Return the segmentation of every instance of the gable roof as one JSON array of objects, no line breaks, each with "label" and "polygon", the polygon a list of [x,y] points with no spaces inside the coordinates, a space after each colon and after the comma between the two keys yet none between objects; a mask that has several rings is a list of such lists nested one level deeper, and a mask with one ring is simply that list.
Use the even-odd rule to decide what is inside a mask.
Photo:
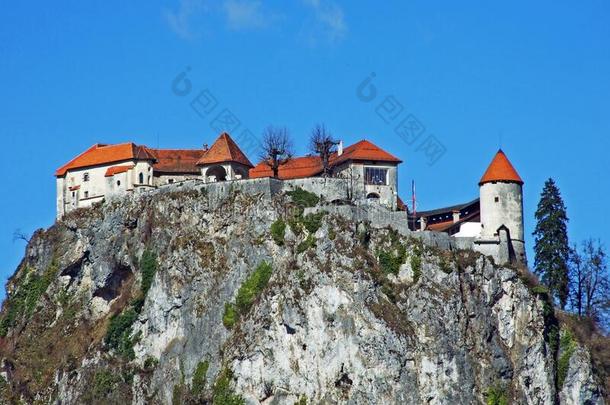
[{"label": "gable roof", "polygon": [[[290,159],[287,163],[279,166],[278,171],[278,178],[283,180],[290,179],[304,178],[314,176],[320,174],[323,170],[321,159],[317,156],[305,156]],[[264,161],[263,161],[249,171],[249,178],[273,177],[273,172],[270,166]]]},{"label": "gable roof", "polygon": [[234,162],[242,164],[249,167],[253,167],[253,166],[246,156],[232,139],[227,132],[221,134],[210,148],[203,155],[198,161],[196,165],[205,165],[228,162]]},{"label": "gable roof", "polygon": [[58,169],[55,174],[56,177],[63,177],[70,170],[95,166],[124,161],[137,159],[142,160],[155,160],[154,156],[143,146],[139,146],[131,142],[120,144],[112,145],[96,144],[91,147]]},{"label": "gable roof", "polygon": [[106,170],[105,177],[111,177],[117,174],[126,172],[131,169],[135,167],[135,165],[121,165],[119,166],[114,166],[110,167]]},{"label": "gable roof", "polygon": [[402,161],[396,157],[382,149],[368,140],[362,140],[345,148],[342,154],[339,157],[336,152],[331,156],[330,161],[331,165],[336,165],[350,160],[355,161],[379,161],[393,163],[401,163]]},{"label": "gable roof", "polygon": [[161,173],[183,173],[196,174],[200,173],[200,169],[197,167],[197,163],[205,153],[203,150],[169,149],[148,149],[152,155],[156,157],[156,161],[153,165],[154,172]]},{"label": "gable roof", "polygon": [[496,154],[488,168],[481,179],[479,185],[491,182],[503,181],[504,182],[514,182],[523,185],[523,181],[503,151],[500,149]]}]

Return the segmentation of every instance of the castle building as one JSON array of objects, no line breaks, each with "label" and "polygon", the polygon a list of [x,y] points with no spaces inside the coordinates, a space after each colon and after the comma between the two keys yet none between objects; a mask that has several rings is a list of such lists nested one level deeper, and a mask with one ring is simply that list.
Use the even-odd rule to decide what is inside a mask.
[{"label": "castle building", "polygon": [[[211,146],[193,150],[173,149],[156,149],[130,143],[111,145],[96,144],[61,167],[55,172],[57,187],[57,219],[72,210],[90,206],[94,203],[132,192],[143,192],[177,182],[196,180],[204,182],[236,181],[250,178],[273,177],[272,170],[266,162],[260,162],[255,168],[229,134],[223,132]],[[394,211],[397,206],[397,167],[402,161],[365,139],[343,149],[342,143],[330,159],[331,176],[347,178],[351,196],[381,203]],[[322,162],[318,156],[294,157],[279,168],[279,179],[287,180],[320,176],[323,171]]]},{"label": "castle building", "polygon": [[[346,179],[349,189],[349,193],[353,196],[363,197],[370,201],[374,201],[393,210],[397,210],[398,200],[398,187],[397,168],[402,161],[396,157],[380,148],[367,140],[362,140],[354,144],[344,148],[341,142],[337,151],[330,156],[329,162],[330,176]],[[286,180],[320,176],[323,172],[323,165],[319,156],[304,156],[290,159],[287,163],[279,167],[278,175],[280,179]],[[250,178],[271,177],[273,173],[270,167],[265,162],[261,162],[250,171]]]},{"label": "castle building", "polygon": [[445,232],[456,238],[472,239],[475,249],[483,253],[496,256],[501,263],[509,262],[526,263],[524,235],[523,210],[523,181],[503,151],[499,150],[495,156],[479,182],[479,198],[465,203],[433,210],[419,212],[409,216],[409,228],[415,231],[430,231]]},{"label": "castle building", "polygon": [[[398,195],[398,166],[402,161],[366,139],[344,148],[341,142],[329,159],[327,174],[334,180],[319,182],[306,180],[322,176],[324,169],[320,157],[311,155],[291,158],[278,168],[278,180],[304,182],[332,202],[351,201],[358,205],[371,204],[385,207],[391,211],[406,211],[405,215],[396,217],[406,229],[413,231],[434,231],[448,234],[457,246],[467,246],[484,254],[492,256],[501,263],[526,263],[523,216],[523,181],[503,151],[499,150],[479,182],[479,198],[462,204],[411,214]],[[210,183],[273,177],[273,172],[268,162],[263,161],[254,166],[228,133],[222,133],[211,146],[193,150],[175,149],[156,149],[129,143],[114,145],[96,144],[57,170],[57,219],[68,212],[128,193],[152,190],[178,182],[191,181]]]}]

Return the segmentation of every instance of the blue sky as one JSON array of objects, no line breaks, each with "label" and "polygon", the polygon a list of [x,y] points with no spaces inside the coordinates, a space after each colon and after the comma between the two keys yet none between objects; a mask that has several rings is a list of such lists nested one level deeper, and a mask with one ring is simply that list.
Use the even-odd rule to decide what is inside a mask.
[{"label": "blue sky", "polygon": [[[410,198],[410,180],[416,179],[421,210],[462,202],[478,196],[477,182],[500,144],[525,180],[525,208],[528,245],[532,244],[533,215],[544,180],[553,176],[559,185],[568,208],[570,237],[575,242],[592,236],[608,243],[610,191],[608,150],[610,131],[610,3],[604,1],[572,2],[565,1],[465,2],[296,0],[280,1],[218,0],[148,1],[124,2],[3,2],[0,8],[0,132],[2,148],[3,197],[0,201],[0,277],[4,280],[12,274],[23,254],[24,244],[12,240],[15,228],[28,233],[53,224],[55,209],[54,169],[94,143],[132,141],[150,146],[195,148],[215,140],[214,117],[228,109],[240,123],[234,134],[247,129],[257,137],[268,124],[285,125],[291,130],[299,152],[305,153],[309,130],[320,121],[347,144],[366,137],[404,160],[399,173],[401,196]],[[216,100],[214,111],[199,115],[189,104],[203,92]],[[396,126],[408,117],[423,129],[409,139],[397,135]],[[357,87],[373,73],[374,99],[366,102]],[[184,71],[191,91],[180,97],[171,83]],[[430,145],[445,153],[427,154]]]}]

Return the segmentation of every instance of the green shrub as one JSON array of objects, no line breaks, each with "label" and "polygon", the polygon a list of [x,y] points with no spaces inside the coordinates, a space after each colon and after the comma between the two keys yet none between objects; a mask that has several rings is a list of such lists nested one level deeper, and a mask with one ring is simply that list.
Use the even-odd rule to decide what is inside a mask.
[{"label": "green shrub", "polygon": [[322,223],[322,219],[326,213],[324,212],[320,212],[318,213],[305,215],[303,219],[303,226],[307,229],[309,233],[314,233],[320,228]]},{"label": "green shrub", "polygon": [[289,195],[296,204],[303,208],[308,207],[314,207],[319,203],[320,199],[316,194],[306,191],[299,187],[298,186],[295,190],[287,192],[286,194]]},{"label": "green shrub", "polygon": [[410,262],[413,273],[413,279],[414,283],[417,283],[421,276],[422,265],[422,261],[421,256],[416,255],[412,255],[410,259]]},{"label": "green shrub", "polygon": [[231,386],[231,382],[233,377],[231,370],[224,368],[219,375],[213,387],[213,399],[212,401],[213,405],[245,405],[245,400],[234,392]]},{"label": "green shrub", "polygon": [[143,365],[144,370],[145,370],[149,371],[154,369],[158,366],[159,362],[159,360],[154,357],[147,357]]},{"label": "green shrub", "polygon": [[281,218],[277,220],[271,225],[271,235],[277,245],[282,246],[284,243],[286,224]]},{"label": "green shrub", "polygon": [[486,398],[486,405],[509,405],[508,396],[506,389],[500,386],[496,385],[496,386],[491,387],[487,390],[485,394]]},{"label": "green shrub", "polygon": [[406,254],[405,247],[399,246],[396,252],[388,252],[382,251],[378,253],[378,258],[381,269],[383,273],[387,275],[390,274],[398,275],[400,267],[404,262]]},{"label": "green shrub", "polygon": [[300,243],[297,247],[297,253],[302,253],[310,248],[315,246],[316,242],[315,238],[312,234],[308,235],[306,239]]},{"label": "green shrub", "polygon": [[302,396],[302,397],[293,404],[295,405],[307,405],[307,398],[306,396]]},{"label": "green shrub", "polygon": [[272,274],[272,269],[271,265],[265,262],[261,262],[255,270],[244,282],[239,289],[237,295],[235,303],[226,303],[223,318],[223,325],[229,329],[233,327],[241,315],[246,313],[254,302],[256,298],[264,289],[267,285]]},{"label": "green shrub", "polygon": [[209,367],[209,361],[205,360],[207,361],[199,362],[193,375],[192,383],[192,387],[191,391],[195,396],[199,396],[203,391],[205,387],[206,382],[206,378]]},{"label": "green shrub", "polygon": [[142,273],[141,290],[144,297],[145,297],[151,286],[154,279],[155,274],[158,268],[157,257],[155,253],[148,249],[146,249],[143,253],[140,260],[140,269]]},{"label": "green shrub", "polygon": [[113,392],[119,380],[117,375],[109,370],[100,370],[95,373],[93,381],[92,393],[94,398],[98,400],[104,398],[105,398]]},{"label": "green shrub", "polygon": [[135,358],[133,347],[137,338],[131,338],[133,324],[137,318],[137,313],[132,307],[119,314],[111,317],[107,332],[105,338],[106,347],[117,352],[121,356],[129,360]]},{"label": "green shrub", "polygon": [[272,273],[272,269],[271,265],[263,261],[252,274],[247,278],[238,291],[236,299],[236,305],[240,313],[244,313],[247,312],[257,296],[267,285]]},{"label": "green shrub", "polygon": [[569,330],[563,330],[560,336],[559,345],[560,350],[561,354],[558,360],[557,367],[557,379],[559,390],[563,387],[569,369],[570,359],[576,349],[576,344],[574,338],[572,334]]},{"label": "green shrub", "polygon": [[28,319],[32,316],[40,298],[42,297],[55,278],[59,269],[56,261],[54,258],[49,266],[42,275],[37,274],[30,268],[26,267],[24,270],[23,282],[17,288],[15,293],[7,299],[6,305],[7,309],[6,314],[0,323],[0,336],[5,337],[10,328],[14,327],[19,319],[24,316]]},{"label": "green shrub", "polygon": [[223,317],[223,324],[227,329],[231,329],[236,323],[238,319],[238,314],[235,305],[231,303],[225,303],[225,307]]},{"label": "green shrub", "polygon": [[336,234],[335,230],[331,228],[330,227],[328,234],[329,239],[331,240],[335,240],[337,235]]},{"label": "green shrub", "polygon": [[531,288],[531,292],[535,294],[542,295],[548,295],[549,293],[549,289],[542,285],[536,285]]}]

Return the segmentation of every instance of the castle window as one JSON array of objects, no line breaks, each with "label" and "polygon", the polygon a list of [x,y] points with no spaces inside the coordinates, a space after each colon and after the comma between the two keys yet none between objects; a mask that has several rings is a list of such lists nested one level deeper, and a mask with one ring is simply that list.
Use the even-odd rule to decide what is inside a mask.
[{"label": "castle window", "polygon": [[142,184],[144,183],[144,177],[143,173],[140,173],[139,176],[139,183]]},{"label": "castle window", "polygon": [[371,167],[365,167],[365,184],[370,185],[387,185],[387,174],[388,170],[383,168]]},{"label": "castle window", "polygon": [[499,202],[499,198],[497,195],[494,199],[494,200],[497,204]]},{"label": "castle window", "polygon": [[83,175],[83,180],[84,182],[88,182],[90,178],[88,171],[87,173],[86,171]]},{"label": "castle window", "polygon": [[170,178],[169,180],[168,178],[168,182],[169,184],[174,183],[174,179]]},{"label": "castle window", "polygon": [[89,192],[87,191],[84,192],[84,197],[85,199],[89,197]]},{"label": "castle window", "polygon": [[120,180],[116,182],[117,186],[120,186],[121,184]]}]

